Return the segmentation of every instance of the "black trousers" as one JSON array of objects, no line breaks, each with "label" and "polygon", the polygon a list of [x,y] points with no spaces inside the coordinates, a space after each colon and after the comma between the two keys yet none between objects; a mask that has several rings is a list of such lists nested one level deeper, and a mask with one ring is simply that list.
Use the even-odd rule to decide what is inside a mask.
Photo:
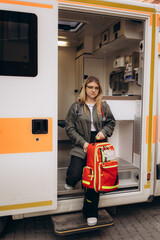
[{"label": "black trousers", "polygon": [[[69,165],[67,171],[66,179],[66,183],[71,186],[75,186],[77,183],[77,182],[81,180],[82,178],[83,169],[86,164],[86,158],[84,159],[82,159],[76,156],[71,156],[70,164]],[[98,216],[98,212],[99,194],[93,189],[85,189],[85,196],[84,200],[83,213],[87,218],[90,217],[96,217]],[[93,143],[95,139],[97,132],[91,132],[91,136],[90,143]]]}]

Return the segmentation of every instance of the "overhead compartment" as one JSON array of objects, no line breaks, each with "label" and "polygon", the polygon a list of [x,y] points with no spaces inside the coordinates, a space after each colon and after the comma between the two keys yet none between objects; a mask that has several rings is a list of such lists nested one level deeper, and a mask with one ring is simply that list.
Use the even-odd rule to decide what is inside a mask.
[{"label": "overhead compartment", "polygon": [[126,20],[122,19],[116,22],[111,26],[109,32],[110,30],[110,38],[109,42],[111,42],[122,36],[123,36],[128,39],[135,39],[139,40],[142,39],[142,22],[137,21],[133,20]]},{"label": "overhead compartment", "polygon": [[143,38],[143,23],[135,20],[129,20],[121,19],[115,22],[110,26],[100,33],[96,35],[93,41],[93,50],[94,54],[98,55],[101,54],[108,54],[111,52],[113,53],[114,51],[121,50],[127,47],[128,46],[130,46],[136,42],[142,40]]}]

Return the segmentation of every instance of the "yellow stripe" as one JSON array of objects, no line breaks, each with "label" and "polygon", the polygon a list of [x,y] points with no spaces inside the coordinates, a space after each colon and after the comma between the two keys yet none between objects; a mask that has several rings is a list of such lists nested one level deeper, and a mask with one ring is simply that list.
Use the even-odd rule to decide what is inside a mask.
[{"label": "yellow stripe", "polygon": [[33,7],[37,7],[44,8],[53,9],[53,5],[48,4],[44,4],[31,2],[20,1],[8,0],[0,0],[0,3],[10,4],[17,5],[28,6]]},{"label": "yellow stripe", "polygon": [[118,187],[118,185],[113,185],[115,186],[102,186],[102,189],[112,189]]},{"label": "yellow stripe", "polygon": [[99,185],[98,190],[100,190],[101,182],[101,170],[100,172],[101,168],[100,170],[100,163],[99,165]]},{"label": "yellow stripe", "polygon": [[100,225],[96,225],[92,227],[80,228],[78,230],[78,228],[70,230],[64,231],[57,231],[55,228],[55,232],[58,234],[62,234],[74,232],[78,232],[83,231],[89,229],[94,229],[101,228],[106,226],[110,226],[114,224],[114,222],[112,222],[112,223]]},{"label": "yellow stripe", "polygon": [[0,211],[14,210],[19,209],[32,208],[37,207],[48,206],[52,205],[52,200],[48,200],[50,201],[35,202],[29,203],[20,204],[8,205],[4,206],[0,206]]},{"label": "yellow stripe", "polygon": [[114,165],[112,166],[108,166],[102,167],[106,169],[108,168],[111,168],[118,167],[118,165]]},{"label": "yellow stripe", "polygon": [[94,156],[94,188],[96,192],[96,161],[98,157],[97,154],[97,148],[96,148]]},{"label": "yellow stripe", "polygon": [[153,110],[153,98],[154,80],[154,73],[155,55],[155,42],[156,24],[156,16],[157,15],[153,14],[152,21],[152,37],[151,54],[151,64],[150,81],[150,88],[149,105],[149,120],[148,139],[148,148],[147,165],[147,172],[150,172],[151,170],[151,156],[152,138],[152,124],[153,118],[152,120]]},{"label": "yellow stripe", "polygon": [[83,180],[82,179],[82,183],[89,185],[90,185],[90,182]]},{"label": "yellow stripe", "polygon": [[149,120],[149,116],[146,116],[146,144],[148,144],[148,130]]},{"label": "yellow stripe", "polygon": [[155,11],[155,9],[153,8],[138,6],[131,5],[127,4],[117,3],[104,1],[96,0],[91,0],[93,1],[87,0],[77,0],[79,1],[71,0],[68,1],[64,0],[57,0],[60,2],[76,4],[81,5],[100,7],[115,8],[113,9],[117,8],[117,10],[122,10],[126,11],[128,10],[133,11],[133,10],[137,12],[144,13],[154,13]]}]

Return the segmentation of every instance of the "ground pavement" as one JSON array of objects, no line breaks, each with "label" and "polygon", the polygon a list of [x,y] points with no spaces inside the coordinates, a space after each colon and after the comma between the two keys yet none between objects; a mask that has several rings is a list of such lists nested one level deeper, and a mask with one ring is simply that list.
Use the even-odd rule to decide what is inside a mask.
[{"label": "ground pavement", "polygon": [[56,236],[54,232],[50,217],[51,216],[44,216],[12,221],[11,218],[8,222],[5,232],[0,236],[0,240],[143,240],[160,240],[160,197],[156,197],[153,201],[149,203],[145,203],[130,205],[121,206],[117,207],[116,214],[112,215],[114,221],[114,225],[100,230],[91,232],[76,234],[68,236]]}]

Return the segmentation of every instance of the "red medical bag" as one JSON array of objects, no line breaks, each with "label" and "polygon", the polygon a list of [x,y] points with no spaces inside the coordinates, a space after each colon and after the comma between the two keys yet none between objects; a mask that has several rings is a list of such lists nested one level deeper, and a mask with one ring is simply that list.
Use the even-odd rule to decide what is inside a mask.
[{"label": "red medical bag", "polygon": [[101,143],[90,143],[87,149],[87,165],[84,167],[83,172],[82,184],[84,187],[93,189],[94,188],[96,192],[100,191],[107,192],[112,191],[117,189],[119,184],[118,169],[118,163],[115,159],[115,154],[114,147],[110,144],[108,142],[105,142]]}]

